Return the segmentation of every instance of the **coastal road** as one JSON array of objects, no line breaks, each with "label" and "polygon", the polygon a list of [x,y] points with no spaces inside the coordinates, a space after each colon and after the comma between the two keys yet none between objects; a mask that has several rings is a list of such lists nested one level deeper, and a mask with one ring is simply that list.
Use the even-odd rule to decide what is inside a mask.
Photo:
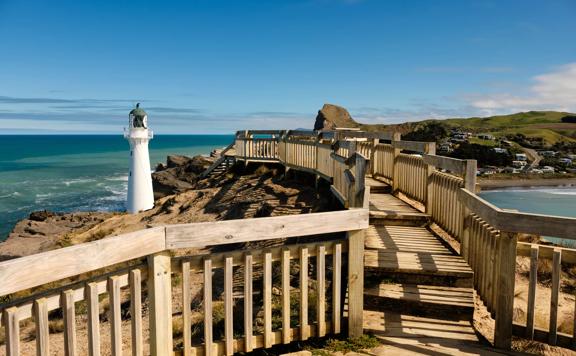
[{"label": "coastal road", "polygon": [[519,146],[523,152],[527,155],[528,159],[532,162],[530,164],[525,166],[524,169],[526,171],[530,170],[530,169],[538,167],[539,164],[542,159],[542,157],[533,149],[528,148],[520,146]]}]

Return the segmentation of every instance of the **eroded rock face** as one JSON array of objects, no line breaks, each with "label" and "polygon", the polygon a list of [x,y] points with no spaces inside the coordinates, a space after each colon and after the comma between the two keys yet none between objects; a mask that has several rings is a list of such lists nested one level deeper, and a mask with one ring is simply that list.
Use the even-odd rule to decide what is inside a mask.
[{"label": "eroded rock face", "polygon": [[348,111],[344,108],[336,105],[330,104],[324,104],[321,110],[319,110],[315,121],[314,130],[333,130],[337,128],[355,128],[359,126],[357,122],[353,120],[351,116]]},{"label": "eroded rock face", "polygon": [[3,260],[36,253],[61,247],[65,247],[68,243],[65,238],[68,233],[83,231],[101,223],[105,220],[115,215],[115,213],[103,212],[94,212],[56,213],[44,210],[31,213],[28,219],[24,219],[17,223],[5,242],[0,244],[0,261]]},{"label": "eroded rock face", "polygon": [[199,175],[213,163],[214,159],[210,157],[198,156],[190,157],[179,155],[168,155],[166,165],[159,164],[156,170],[152,175],[152,179],[154,194],[156,200],[169,195],[180,193],[193,189]]}]

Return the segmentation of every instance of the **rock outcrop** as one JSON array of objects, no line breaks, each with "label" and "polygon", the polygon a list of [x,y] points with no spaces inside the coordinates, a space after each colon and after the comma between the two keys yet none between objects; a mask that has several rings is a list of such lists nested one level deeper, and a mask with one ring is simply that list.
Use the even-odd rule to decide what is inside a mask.
[{"label": "rock outcrop", "polygon": [[198,175],[206,169],[213,163],[214,159],[210,157],[198,156],[190,157],[178,155],[169,155],[166,164],[158,164],[155,171],[152,175],[153,188],[155,201],[166,196],[184,192],[194,188],[194,185],[198,179]]},{"label": "rock outcrop", "polygon": [[56,213],[44,210],[31,213],[28,219],[24,219],[17,223],[5,242],[0,243],[0,261],[25,255],[33,254],[66,246],[71,243],[66,237],[73,232],[78,233],[89,229],[101,223],[105,220],[117,214],[108,212],[87,212],[65,213]]},{"label": "rock outcrop", "polygon": [[314,129],[319,131],[324,130],[333,130],[337,128],[356,128],[360,125],[354,120],[346,109],[342,107],[336,105],[330,104],[324,104],[321,110],[319,110],[315,122]]}]

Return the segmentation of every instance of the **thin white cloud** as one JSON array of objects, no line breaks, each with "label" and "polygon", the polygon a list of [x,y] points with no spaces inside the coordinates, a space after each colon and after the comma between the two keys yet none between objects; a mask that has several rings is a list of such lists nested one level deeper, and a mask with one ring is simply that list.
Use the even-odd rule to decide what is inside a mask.
[{"label": "thin white cloud", "polygon": [[493,114],[522,111],[540,110],[576,111],[576,63],[570,63],[565,65],[561,66],[550,72],[536,76],[532,78],[533,83],[528,89],[526,95],[520,95],[507,92],[483,95],[468,95],[465,100],[473,107],[488,115]]}]

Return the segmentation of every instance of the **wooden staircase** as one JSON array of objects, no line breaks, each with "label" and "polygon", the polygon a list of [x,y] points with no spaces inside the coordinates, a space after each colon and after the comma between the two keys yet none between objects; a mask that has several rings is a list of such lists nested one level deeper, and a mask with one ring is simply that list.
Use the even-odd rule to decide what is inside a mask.
[{"label": "wooden staircase", "polygon": [[439,339],[446,338],[451,342],[478,341],[471,323],[474,311],[473,272],[463,258],[453,251],[439,238],[428,229],[430,217],[392,195],[388,185],[368,177],[365,184],[370,186],[370,226],[365,235],[365,259],[364,326],[365,332],[371,332],[381,338],[416,337]]},{"label": "wooden staircase", "polygon": [[215,160],[213,164],[210,166],[203,172],[199,176],[201,179],[218,176],[222,174],[235,164],[236,160],[235,155],[231,152],[227,154],[228,151],[233,150],[235,142],[233,142],[218,153],[219,157]]}]

